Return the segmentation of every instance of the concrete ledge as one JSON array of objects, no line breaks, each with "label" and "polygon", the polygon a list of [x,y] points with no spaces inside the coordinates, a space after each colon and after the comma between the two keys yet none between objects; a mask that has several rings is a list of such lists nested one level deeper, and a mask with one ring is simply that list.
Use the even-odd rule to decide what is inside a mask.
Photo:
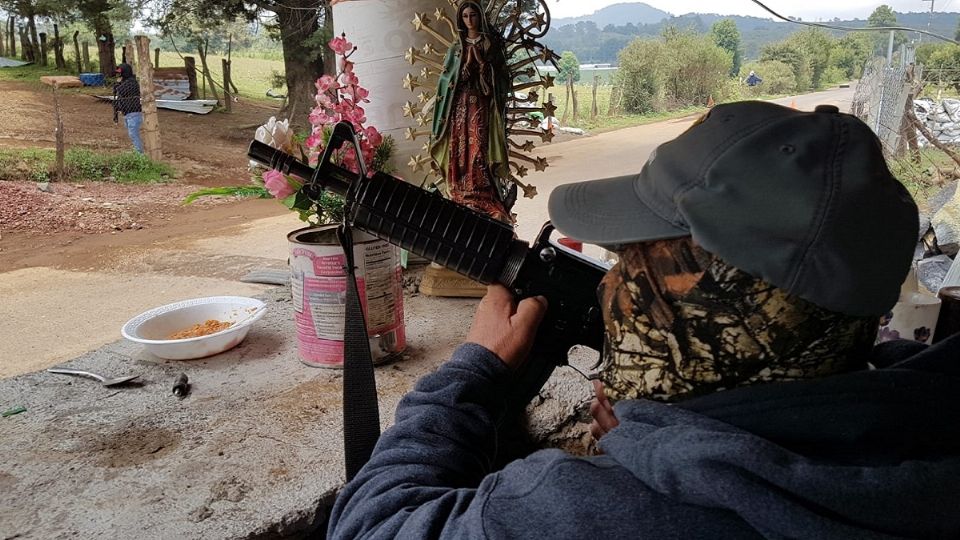
[{"label": "concrete ledge", "polygon": [[[288,288],[278,288],[262,296],[270,309],[239,347],[215,357],[192,361],[165,361],[148,354],[139,346],[121,340],[63,364],[113,376],[139,374],[141,386],[106,389],[95,381],[39,372],[0,381],[0,410],[22,405],[28,411],[0,420],[0,536],[31,538],[239,538],[301,536],[326,520],[326,513],[343,481],[341,375],[338,371],[306,367],[298,361]],[[477,301],[414,296],[405,298],[409,349],[401,361],[376,369],[383,427],[391,425],[397,403],[419,378],[446,360],[465,335]],[[190,395],[181,401],[170,393],[175,378],[181,372],[188,374],[192,386]]]}]

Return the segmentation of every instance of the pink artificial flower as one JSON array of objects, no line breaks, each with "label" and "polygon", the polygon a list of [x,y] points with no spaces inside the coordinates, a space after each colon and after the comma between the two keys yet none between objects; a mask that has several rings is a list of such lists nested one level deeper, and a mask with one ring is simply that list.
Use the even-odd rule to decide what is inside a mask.
[{"label": "pink artificial flower", "polygon": [[353,50],[353,44],[346,40],[346,36],[344,32],[340,37],[336,37],[332,39],[329,43],[329,47],[336,53],[340,55],[344,55]]},{"label": "pink artificial flower", "polygon": [[373,126],[369,126],[365,128],[363,133],[365,138],[370,144],[373,148],[377,148],[382,144],[383,140],[382,134]]},{"label": "pink artificial flower", "polygon": [[336,118],[329,115],[327,110],[319,107],[310,112],[309,120],[312,125],[321,126],[336,122]]},{"label": "pink artificial flower", "polygon": [[305,143],[308,148],[315,149],[322,151],[323,140],[323,136],[322,131],[315,131],[306,139]]},{"label": "pink artificial flower", "polygon": [[325,92],[317,94],[315,99],[318,106],[328,109],[332,109],[335,104],[333,100],[329,94]]},{"label": "pink artificial flower", "polygon": [[275,170],[268,170],[263,175],[264,185],[270,194],[279,199],[285,199],[294,194],[296,190],[288,181],[283,173]]},{"label": "pink artificial flower", "polygon": [[355,85],[351,85],[342,89],[342,93],[353,101],[358,103],[361,102],[365,102],[369,103],[369,99],[367,99],[369,95],[369,91],[362,87]]},{"label": "pink artificial flower", "polygon": [[339,85],[334,77],[325,74],[317,80],[315,84],[317,89],[319,93],[324,93],[331,89],[335,89],[339,88]]},{"label": "pink artificial flower", "polygon": [[343,86],[353,86],[359,84],[359,80],[357,76],[354,72],[350,71],[344,71],[340,77],[340,81]]}]

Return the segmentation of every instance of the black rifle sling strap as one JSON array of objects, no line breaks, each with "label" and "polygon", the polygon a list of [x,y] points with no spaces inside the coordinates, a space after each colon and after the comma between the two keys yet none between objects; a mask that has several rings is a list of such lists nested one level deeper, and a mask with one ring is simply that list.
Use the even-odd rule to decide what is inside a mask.
[{"label": "black rifle sling strap", "polygon": [[352,231],[345,223],[338,230],[338,236],[346,257],[347,288],[344,327],[343,406],[343,420],[346,479],[350,481],[368,461],[380,436],[380,422],[374,368],[365,318],[357,287]]}]

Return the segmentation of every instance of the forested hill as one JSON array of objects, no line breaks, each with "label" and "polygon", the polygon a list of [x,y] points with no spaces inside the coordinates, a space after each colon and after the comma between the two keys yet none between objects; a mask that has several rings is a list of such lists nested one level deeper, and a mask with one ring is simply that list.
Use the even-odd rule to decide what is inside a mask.
[{"label": "forested hill", "polygon": [[[574,19],[557,19],[543,41],[556,52],[573,51],[581,63],[617,63],[617,53],[636,37],[653,38],[659,36],[666,24],[682,29],[692,29],[698,32],[707,32],[716,21],[729,18],[735,21],[740,32],[744,58],[748,60],[758,58],[761,47],[765,44],[780,41],[803,27],[792,23],[754,17],[728,16],[713,14],[691,14],[672,16],[642,3],[628,3],[609,6],[591,15]],[[922,29],[926,30],[930,22],[930,31],[951,38],[956,34],[960,13],[935,12],[932,17],[927,13],[896,13],[898,26]],[[834,20],[828,21],[818,21],[841,26],[860,27],[866,26],[866,20]],[[655,22],[650,19],[660,13],[661,18]],[[831,32],[840,37],[843,32]],[[933,39],[924,37],[923,41],[928,42]],[[562,24],[566,22],[575,21],[571,24]]]},{"label": "forested hill", "polygon": [[671,16],[668,12],[663,11],[643,3],[621,3],[611,5],[597,11],[593,14],[579,17],[553,19],[553,24],[558,27],[574,24],[585,21],[593,21],[600,29],[610,24],[616,25],[628,23],[641,24],[656,24]]}]

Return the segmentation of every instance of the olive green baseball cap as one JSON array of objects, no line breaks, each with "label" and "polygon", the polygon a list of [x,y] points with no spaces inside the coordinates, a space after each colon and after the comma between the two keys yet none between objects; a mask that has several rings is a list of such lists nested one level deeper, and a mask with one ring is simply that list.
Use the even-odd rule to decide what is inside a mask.
[{"label": "olive green baseball cap", "polygon": [[819,106],[815,112],[805,112],[765,102],[747,101],[716,106],[700,122],[679,137],[658,147],[638,174],[560,186],[550,195],[549,213],[555,227],[566,236],[585,242],[608,246],[688,236],[710,252],[746,272],[831,311],[860,316],[881,315],[893,307],[912,261],[919,230],[917,206],[905,188],[888,170],[879,141],[866,124],[832,106]]}]

